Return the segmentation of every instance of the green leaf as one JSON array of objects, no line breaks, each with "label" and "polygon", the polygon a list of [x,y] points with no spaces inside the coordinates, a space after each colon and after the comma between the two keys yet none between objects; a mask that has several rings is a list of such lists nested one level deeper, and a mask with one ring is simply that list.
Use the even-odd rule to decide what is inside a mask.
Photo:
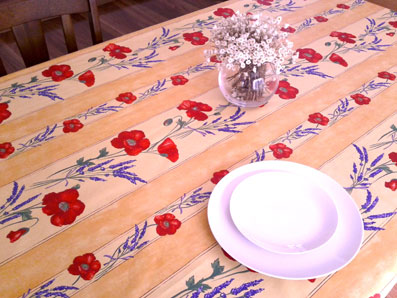
[{"label": "green leaf", "polygon": [[219,259],[220,258],[216,259],[213,263],[211,263],[212,270],[213,268],[213,274],[212,272],[211,276],[214,277],[223,273],[224,269],[224,266],[220,266]]},{"label": "green leaf", "polygon": [[209,20],[213,20],[214,19],[213,16],[209,16],[208,19]]},{"label": "green leaf", "polygon": [[35,77],[32,77],[30,82],[34,82],[38,81],[38,80],[37,76],[33,76]]},{"label": "green leaf", "polygon": [[11,87],[16,88],[20,86],[18,83],[13,83],[11,86]]},{"label": "green leaf", "polygon": [[186,286],[187,286],[189,290],[191,290],[195,284],[195,281],[194,276],[191,276],[186,282]]},{"label": "green leaf", "polygon": [[25,210],[27,211],[20,212],[20,213],[22,220],[22,221],[26,221],[32,219],[31,212],[32,214],[31,210]]},{"label": "green leaf", "polygon": [[393,124],[392,126],[391,124],[391,128],[393,131],[397,131],[397,127]]},{"label": "green leaf", "polygon": [[93,58],[88,59],[88,62],[92,62],[96,61],[97,58],[95,57],[91,57]]},{"label": "green leaf", "polygon": [[76,190],[80,188],[80,184],[76,184],[76,185],[72,187],[72,189],[76,189]]},{"label": "green leaf", "polygon": [[101,64],[107,63],[108,61],[108,60],[102,57],[100,60]]},{"label": "green leaf", "polygon": [[105,148],[103,148],[98,152],[100,153],[98,157],[104,157],[108,155],[109,153],[107,150],[106,146]]},{"label": "green leaf", "polygon": [[90,166],[92,166],[96,164],[93,162],[85,162],[85,165]]},{"label": "green leaf", "polygon": [[80,157],[82,158],[79,158],[76,162],[77,165],[82,166],[84,165],[84,157]]},{"label": "green leaf", "polygon": [[201,288],[202,292],[204,292],[212,288],[212,287],[206,284],[201,284],[199,288]]},{"label": "green leaf", "polygon": [[385,166],[379,166],[381,167],[377,167],[377,168],[382,170],[388,174],[389,174],[393,173],[392,169],[391,171],[389,167]]}]

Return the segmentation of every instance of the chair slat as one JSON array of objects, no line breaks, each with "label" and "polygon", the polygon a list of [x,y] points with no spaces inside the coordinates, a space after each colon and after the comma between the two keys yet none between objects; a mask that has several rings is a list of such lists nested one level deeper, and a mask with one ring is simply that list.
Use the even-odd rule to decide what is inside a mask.
[{"label": "chair slat", "polygon": [[89,4],[91,15],[89,18],[89,23],[90,23],[92,39],[94,44],[97,44],[102,42],[103,41],[101,28],[100,25],[98,9],[96,0],[89,0]]},{"label": "chair slat", "polygon": [[49,60],[49,56],[43,32],[40,20],[31,22],[27,23],[13,27],[12,30],[23,59],[27,67]]},{"label": "chair slat", "polygon": [[6,70],[5,69],[4,65],[1,59],[0,60],[0,76],[3,76],[7,74]]},{"label": "chair slat", "polygon": [[69,53],[77,51],[77,46],[74,29],[71,15],[62,15],[61,17],[63,26],[63,30],[66,44],[68,52]]}]

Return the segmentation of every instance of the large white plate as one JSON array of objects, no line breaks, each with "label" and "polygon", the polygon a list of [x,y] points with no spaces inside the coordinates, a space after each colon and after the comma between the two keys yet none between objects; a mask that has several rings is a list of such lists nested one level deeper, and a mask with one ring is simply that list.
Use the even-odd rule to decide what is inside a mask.
[{"label": "large white plate", "polygon": [[[209,200],[208,213],[209,224],[213,234],[218,242],[231,256],[244,265],[254,270],[267,275],[287,279],[305,279],[314,278],[332,273],[347,265],[357,254],[361,245],[363,236],[363,225],[361,216],[357,207],[353,200],[341,186],[330,177],[312,168],[300,164],[283,161],[264,161],[246,165],[232,171],[219,182],[214,189]],[[338,215],[336,230],[328,241],[314,249],[301,254],[293,253],[289,254],[273,252],[256,245],[241,233],[235,225],[230,214],[230,200],[233,192],[243,180],[254,175],[270,172],[268,171],[285,172],[300,176],[321,188],[332,200]],[[286,187],[289,182],[285,181]]]}]

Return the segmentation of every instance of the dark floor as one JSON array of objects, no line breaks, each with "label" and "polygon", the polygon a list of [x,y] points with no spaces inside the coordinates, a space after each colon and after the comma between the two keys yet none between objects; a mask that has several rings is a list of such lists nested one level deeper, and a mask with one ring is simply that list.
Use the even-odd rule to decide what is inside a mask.
[{"label": "dark floor", "polygon": [[[112,0],[98,0],[102,2],[109,2],[99,6],[100,19],[103,37],[105,41],[161,22],[222,2],[222,0]],[[0,55],[8,73],[25,68],[23,61],[19,54],[19,51],[14,41],[12,33],[10,32],[0,33]],[[44,27],[49,53],[51,58],[61,56],[67,53],[60,19],[53,19],[44,22]],[[88,21],[86,15],[73,15],[77,42],[79,49],[92,45],[90,35]]]}]

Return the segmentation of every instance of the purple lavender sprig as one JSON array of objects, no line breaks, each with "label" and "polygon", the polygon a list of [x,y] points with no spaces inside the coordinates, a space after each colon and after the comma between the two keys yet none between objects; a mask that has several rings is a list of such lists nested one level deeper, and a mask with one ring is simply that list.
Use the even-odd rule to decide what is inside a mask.
[{"label": "purple lavender sprig", "polygon": [[72,293],[69,292],[71,291],[75,291],[79,290],[79,288],[72,286],[58,286],[53,288],[49,288],[50,285],[54,283],[55,279],[51,279],[53,280],[48,281],[34,292],[32,292],[30,288],[28,291],[22,295],[22,298],[29,298],[50,297],[56,297],[69,298]]},{"label": "purple lavender sprig", "polygon": [[314,135],[318,135],[319,131],[321,131],[321,128],[316,128],[318,127],[312,128],[303,128],[303,125],[299,125],[299,126],[292,130],[288,130],[286,134],[273,141],[272,143],[274,143],[283,142],[281,143],[287,142],[291,144],[293,141],[302,138],[309,137]]},{"label": "purple lavender sprig", "polygon": [[231,294],[236,295],[237,295],[246,290],[252,287],[254,287],[259,284],[264,280],[262,279],[258,279],[260,280],[256,280],[246,283],[243,284],[237,288],[233,288],[230,292]]},{"label": "purple lavender sprig", "polygon": [[210,292],[204,295],[204,298],[212,298],[218,294],[221,293],[222,290],[226,288],[233,282],[234,278],[233,278],[229,280],[228,280],[216,287]]}]

